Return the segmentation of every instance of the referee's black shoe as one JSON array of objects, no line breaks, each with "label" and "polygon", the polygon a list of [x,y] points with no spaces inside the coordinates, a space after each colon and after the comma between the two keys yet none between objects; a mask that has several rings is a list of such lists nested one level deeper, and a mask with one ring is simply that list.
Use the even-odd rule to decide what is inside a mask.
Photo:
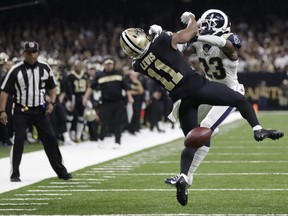
[{"label": "referee's black shoe", "polygon": [[14,178],[10,178],[10,182],[21,182],[21,179],[18,177],[12,177]]},{"label": "referee's black shoe", "polygon": [[69,173],[67,173],[63,175],[59,175],[58,178],[64,180],[68,180],[73,178],[73,176]]}]

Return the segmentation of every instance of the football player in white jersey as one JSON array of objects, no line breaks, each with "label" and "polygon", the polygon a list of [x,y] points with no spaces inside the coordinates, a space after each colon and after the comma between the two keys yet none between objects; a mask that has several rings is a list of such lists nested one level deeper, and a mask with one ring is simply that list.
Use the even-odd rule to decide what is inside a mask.
[{"label": "football player in white jersey", "polygon": [[[239,51],[242,42],[239,36],[231,32],[231,23],[227,15],[223,11],[216,9],[210,9],[205,12],[197,22],[198,26],[198,35],[195,39],[192,44],[188,46],[187,50],[191,54],[195,53],[199,59],[201,70],[206,74],[203,74],[211,80],[225,84],[230,88],[243,94],[244,94],[244,86],[238,82],[237,71]],[[205,118],[201,121],[200,126],[210,128],[214,131],[212,136],[219,132],[218,126],[231,112],[235,111],[235,107],[221,106],[215,106],[201,105],[199,109],[199,116],[205,116]],[[209,142],[197,150],[194,156],[188,175],[188,184],[192,186],[193,175],[209,151],[210,147],[210,142]],[[166,184],[174,185],[179,176],[175,176],[164,180]],[[186,25],[185,19],[181,18]]]}]

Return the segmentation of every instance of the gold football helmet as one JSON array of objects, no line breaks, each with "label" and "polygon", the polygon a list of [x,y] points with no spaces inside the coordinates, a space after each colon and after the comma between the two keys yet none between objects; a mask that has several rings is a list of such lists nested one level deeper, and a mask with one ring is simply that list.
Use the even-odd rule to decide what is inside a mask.
[{"label": "gold football helmet", "polygon": [[149,47],[150,43],[149,37],[146,34],[143,29],[137,28],[130,28],[123,31],[120,37],[120,45],[123,51],[128,55],[133,58],[139,58],[144,55],[147,51]]},{"label": "gold football helmet", "polygon": [[83,116],[84,120],[85,120],[89,122],[94,121],[99,119],[97,118],[99,118],[97,113],[94,108],[86,108],[85,107]]}]

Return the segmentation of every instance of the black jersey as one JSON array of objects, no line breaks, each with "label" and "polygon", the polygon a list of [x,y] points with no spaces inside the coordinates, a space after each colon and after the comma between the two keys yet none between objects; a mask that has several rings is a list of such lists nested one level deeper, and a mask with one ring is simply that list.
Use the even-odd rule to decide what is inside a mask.
[{"label": "black jersey", "polygon": [[54,70],[54,76],[57,84],[56,91],[57,96],[58,96],[62,93],[66,92],[66,87],[64,79],[62,74],[60,73],[62,72],[57,71],[56,73]]},{"label": "black jersey", "polygon": [[67,94],[69,99],[71,99],[73,94],[76,97],[81,97],[84,95],[88,88],[89,82],[89,78],[88,74],[84,71],[82,71],[79,74],[74,71],[72,71],[67,77]]},{"label": "black jersey", "polygon": [[[154,39],[145,55],[142,57],[133,61],[133,67],[135,71],[139,72],[148,76],[157,82],[165,89],[170,92],[169,94],[173,101],[180,99],[187,96],[196,90],[201,87],[204,79],[194,70],[189,65],[183,58],[182,54],[177,50],[174,49],[171,45],[172,36],[166,33],[167,32],[162,32],[158,37]],[[194,79],[194,81],[186,82],[187,79]],[[192,83],[191,86],[183,83]]]},{"label": "black jersey", "polygon": [[50,67],[47,63],[38,61],[33,65],[28,64],[24,61],[22,61],[12,67],[5,78],[0,89],[14,96],[14,102],[20,105],[30,107],[37,107],[43,105],[45,101],[46,90],[50,90],[56,86],[55,78],[53,72]]},{"label": "black jersey", "polygon": [[104,71],[97,74],[94,81],[92,82],[91,87],[94,89],[100,90],[101,92],[101,98],[103,102],[109,102],[123,100],[124,97],[122,93],[122,90],[129,90],[130,88],[122,73],[116,70],[115,70],[108,72],[109,71]]}]

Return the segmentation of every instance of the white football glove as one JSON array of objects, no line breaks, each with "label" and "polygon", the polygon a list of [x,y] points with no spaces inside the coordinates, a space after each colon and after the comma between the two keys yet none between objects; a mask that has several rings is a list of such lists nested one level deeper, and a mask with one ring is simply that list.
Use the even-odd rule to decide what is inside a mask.
[{"label": "white football glove", "polygon": [[156,24],[155,24],[151,26],[150,27],[150,28],[148,32],[151,36],[153,33],[158,35],[162,33],[162,27]]},{"label": "white football glove", "polygon": [[193,13],[189,12],[185,11],[187,12],[184,12],[181,16],[181,22],[185,24],[188,24],[193,16],[194,18],[195,16]]}]

